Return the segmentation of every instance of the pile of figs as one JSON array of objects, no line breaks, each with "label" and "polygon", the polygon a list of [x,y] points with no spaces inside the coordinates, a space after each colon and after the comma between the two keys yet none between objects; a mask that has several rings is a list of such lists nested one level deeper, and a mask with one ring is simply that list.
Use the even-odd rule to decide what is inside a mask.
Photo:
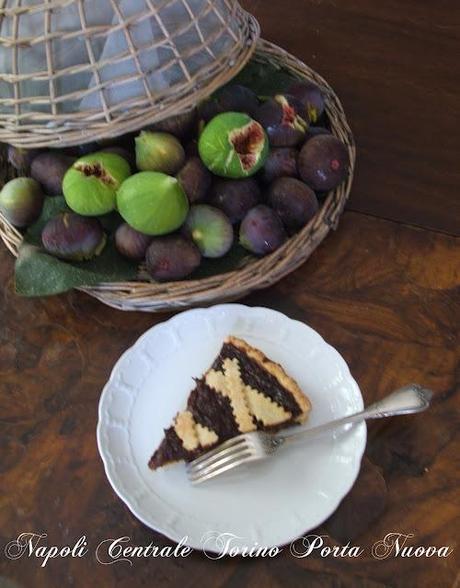
[{"label": "pile of figs", "polygon": [[205,258],[223,258],[237,242],[254,255],[263,256],[274,251],[309,222],[317,213],[322,196],[345,180],[350,167],[346,146],[328,131],[322,92],[314,83],[298,81],[292,84],[287,93],[261,99],[247,87],[235,84],[227,86],[193,110],[158,123],[134,135],[128,135],[111,142],[97,143],[61,150],[25,150],[9,147],[9,162],[27,176],[13,179],[0,191],[0,212],[16,227],[25,228],[39,217],[45,196],[63,195],[70,210],[49,220],[42,231],[42,246],[48,253],[61,259],[81,262],[92,258],[102,251],[108,240],[100,218],[114,212],[121,216],[120,225],[110,237],[121,255],[138,262],[144,261],[148,272],[154,280],[174,280],[189,277]]}]

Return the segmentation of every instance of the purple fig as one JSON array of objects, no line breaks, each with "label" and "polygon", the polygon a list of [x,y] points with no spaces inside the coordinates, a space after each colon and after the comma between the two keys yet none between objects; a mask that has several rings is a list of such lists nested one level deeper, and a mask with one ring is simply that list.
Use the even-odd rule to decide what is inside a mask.
[{"label": "purple fig", "polygon": [[297,230],[303,227],[316,213],[318,209],[318,201],[314,191],[305,184],[296,178],[283,177],[277,179],[270,187],[268,198],[270,204],[281,219],[285,227],[291,231]]},{"label": "purple fig", "polygon": [[42,231],[42,243],[45,250],[50,254],[61,259],[75,261],[82,261],[91,259],[100,254],[104,247],[106,242],[106,237],[101,224],[98,219],[81,216],[75,213],[64,212],[49,220]]},{"label": "purple fig", "polygon": [[146,264],[147,270],[153,279],[160,281],[178,280],[186,278],[200,265],[201,259],[201,255],[197,246],[191,241],[185,237],[180,235],[167,235],[169,236],[157,237],[153,239],[146,253]]},{"label": "purple fig", "polygon": [[258,184],[254,178],[246,178],[241,180],[221,179],[215,181],[211,190],[210,203],[223,211],[228,217],[233,224],[240,222],[251,208],[255,206],[260,202],[261,196],[261,192]]},{"label": "purple fig", "polygon": [[265,205],[259,205],[250,210],[242,222],[240,228],[240,244],[245,248],[258,255],[265,255],[274,251],[282,245],[286,241],[287,235],[280,219],[272,209]]},{"label": "purple fig", "polygon": [[301,179],[315,191],[327,191],[333,189],[345,180],[347,175],[350,162],[347,150],[344,144],[334,136],[323,134],[312,138],[305,143],[299,155],[298,164],[299,172]]},{"label": "purple fig", "polygon": [[115,245],[120,254],[127,258],[140,261],[145,258],[146,251],[152,240],[152,237],[139,232],[132,228],[126,223],[122,223],[117,229],[114,237]]}]

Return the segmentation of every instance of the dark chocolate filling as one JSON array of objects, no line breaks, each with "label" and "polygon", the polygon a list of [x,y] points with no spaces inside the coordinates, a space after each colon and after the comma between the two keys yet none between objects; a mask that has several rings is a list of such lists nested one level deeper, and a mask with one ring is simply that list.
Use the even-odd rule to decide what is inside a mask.
[{"label": "dark chocolate filling", "polygon": [[240,365],[241,377],[244,383],[259,391],[290,412],[294,418],[301,414],[301,410],[293,395],[290,391],[280,384],[276,377],[267,372],[259,363],[252,359],[243,351],[231,344],[225,343],[222,348],[221,352],[215,361],[212,367],[214,370],[223,371],[223,361],[228,358],[231,359],[236,358]]},{"label": "dark chocolate filling", "polygon": [[168,463],[181,460],[190,461],[196,458],[199,454],[203,452],[201,448],[195,451],[188,451],[184,448],[181,440],[175,431],[174,427],[171,427],[165,431],[165,435],[163,440],[158,448],[153,455],[149,462],[149,467],[153,469],[160,467]]},{"label": "dark chocolate filling", "polygon": [[221,394],[214,391],[202,380],[197,380],[195,389],[192,391],[188,400],[187,408],[192,414],[195,421],[215,432],[218,437],[220,442],[239,434],[239,430],[233,414],[230,400]]}]

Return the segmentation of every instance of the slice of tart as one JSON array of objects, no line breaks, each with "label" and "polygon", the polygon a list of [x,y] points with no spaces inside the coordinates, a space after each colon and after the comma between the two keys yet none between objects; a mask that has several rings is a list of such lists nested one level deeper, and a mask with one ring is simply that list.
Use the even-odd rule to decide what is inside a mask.
[{"label": "slice of tart", "polygon": [[159,446],[149,461],[149,468],[155,469],[177,461],[190,461],[230,438],[246,432],[258,430],[269,430],[274,431],[293,424],[305,422],[311,408],[310,402],[293,379],[287,375],[280,365],[270,360],[259,350],[240,339],[230,336],[225,341],[219,354],[210,368],[201,378],[196,380],[196,385],[188,397],[186,410],[178,413],[171,427],[165,430],[165,435]]}]

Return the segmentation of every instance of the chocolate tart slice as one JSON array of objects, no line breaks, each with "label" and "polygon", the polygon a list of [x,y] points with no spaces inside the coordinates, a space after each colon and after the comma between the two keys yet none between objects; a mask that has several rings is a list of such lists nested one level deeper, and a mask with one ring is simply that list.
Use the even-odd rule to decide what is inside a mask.
[{"label": "chocolate tart slice", "polygon": [[165,430],[165,436],[149,462],[149,468],[155,469],[171,463],[183,460],[190,461],[230,438],[246,432],[258,430],[277,430],[285,426],[305,422],[312,405],[293,379],[287,375],[280,365],[270,360],[259,350],[240,339],[230,336],[225,341],[219,354],[210,368],[201,378],[196,380],[196,386],[189,395],[186,410],[178,413],[171,427]]}]

